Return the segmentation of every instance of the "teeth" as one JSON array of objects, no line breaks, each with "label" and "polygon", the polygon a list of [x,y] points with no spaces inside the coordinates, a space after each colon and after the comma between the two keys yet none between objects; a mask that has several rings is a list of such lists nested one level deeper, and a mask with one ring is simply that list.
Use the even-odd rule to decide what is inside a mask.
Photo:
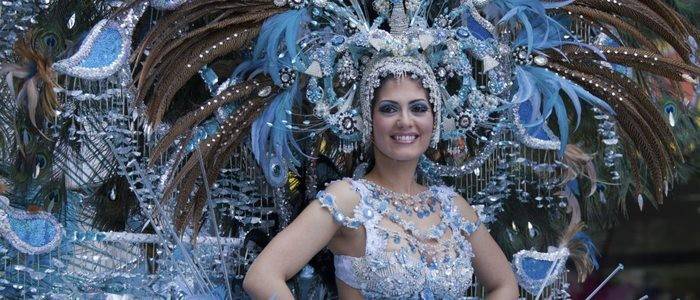
[{"label": "teeth", "polygon": [[410,142],[416,139],[416,136],[412,135],[405,135],[403,136],[393,136],[394,139],[399,141],[406,142]]}]

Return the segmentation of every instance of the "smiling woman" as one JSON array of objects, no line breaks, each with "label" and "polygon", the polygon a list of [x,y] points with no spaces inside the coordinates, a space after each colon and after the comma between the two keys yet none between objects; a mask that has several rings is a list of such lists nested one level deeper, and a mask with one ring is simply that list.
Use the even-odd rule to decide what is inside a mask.
[{"label": "smiling woman", "polygon": [[418,59],[401,57],[402,64],[394,64],[395,56],[378,61],[374,66],[394,66],[387,71],[380,67],[368,69],[365,78],[379,78],[380,86],[367,85],[360,87],[364,94],[357,99],[362,107],[371,107],[371,127],[364,130],[369,139],[374,160],[371,170],[362,178],[335,181],[319,194],[318,200],[309,205],[291,225],[277,235],[258,257],[249,270],[244,282],[244,289],[255,298],[264,299],[274,295],[292,297],[284,282],[294,274],[317,252],[327,246],[333,253],[338,296],[342,299],[385,298],[457,298],[465,296],[472,283],[473,273],[489,291],[489,299],[515,299],[518,295],[517,284],[506,257],[487,231],[470,205],[451,188],[444,186],[424,186],[418,183],[416,174],[419,159],[429,147],[436,134],[435,125],[439,115],[434,109],[442,100],[435,91],[438,87],[433,77],[415,71],[424,69],[424,63]]},{"label": "smiling woman", "polygon": [[377,90],[373,105],[373,143],[376,147],[374,153],[375,157],[381,156],[400,161],[415,159],[423,153],[430,143],[433,132],[434,117],[427,93],[419,81],[406,77],[391,77],[384,80],[381,87]]}]

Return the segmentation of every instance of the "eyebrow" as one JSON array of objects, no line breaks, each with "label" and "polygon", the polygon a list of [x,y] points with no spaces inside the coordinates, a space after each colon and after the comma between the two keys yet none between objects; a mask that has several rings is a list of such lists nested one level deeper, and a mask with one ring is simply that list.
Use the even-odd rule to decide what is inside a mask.
[{"label": "eyebrow", "polygon": [[[425,99],[421,98],[417,99],[415,99],[410,101],[409,104],[412,104],[416,102],[420,102],[422,101],[429,102]],[[384,99],[379,101],[380,102],[389,102],[394,104],[398,104],[398,101],[388,99]]]}]

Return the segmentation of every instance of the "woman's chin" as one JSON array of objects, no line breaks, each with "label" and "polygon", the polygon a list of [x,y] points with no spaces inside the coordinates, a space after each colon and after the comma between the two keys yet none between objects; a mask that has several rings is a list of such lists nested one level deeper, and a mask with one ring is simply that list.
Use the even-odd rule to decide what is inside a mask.
[{"label": "woman's chin", "polygon": [[397,161],[411,161],[419,159],[421,155],[426,151],[424,149],[423,151],[412,149],[393,149],[390,151],[388,151],[387,156],[389,159]]},{"label": "woman's chin", "polygon": [[377,149],[389,159],[395,161],[414,161],[419,159],[421,155],[425,153],[428,149],[428,145],[426,141],[420,140],[414,141],[410,143],[402,142],[398,142],[392,139],[388,139],[377,145]]}]

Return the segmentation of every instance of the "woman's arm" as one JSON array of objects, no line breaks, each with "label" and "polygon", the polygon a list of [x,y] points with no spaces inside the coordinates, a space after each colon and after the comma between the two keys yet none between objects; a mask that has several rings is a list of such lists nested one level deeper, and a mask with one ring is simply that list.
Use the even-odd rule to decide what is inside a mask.
[{"label": "woman's arm", "polygon": [[[326,246],[341,226],[335,222],[327,209],[321,206],[319,201],[313,200],[295,220],[282,231],[278,233],[259,255],[250,267],[243,281],[243,289],[254,299],[293,299],[293,297],[285,282],[299,271],[313,256]],[[345,213],[351,211],[353,206],[351,197],[348,192],[342,192],[347,183],[341,182],[336,182],[328,186],[326,192],[334,194],[339,210]]]},{"label": "woman's arm", "polygon": [[[480,225],[476,231],[471,234],[468,238],[473,250],[475,256],[473,261],[476,275],[480,283],[484,285],[488,292],[487,299],[497,299],[510,300],[519,298],[517,283],[509,262],[503,252],[498,245],[490,235],[484,226]],[[472,222],[476,222],[478,217],[474,209],[460,196],[456,196],[455,203],[463,217]]]}]

